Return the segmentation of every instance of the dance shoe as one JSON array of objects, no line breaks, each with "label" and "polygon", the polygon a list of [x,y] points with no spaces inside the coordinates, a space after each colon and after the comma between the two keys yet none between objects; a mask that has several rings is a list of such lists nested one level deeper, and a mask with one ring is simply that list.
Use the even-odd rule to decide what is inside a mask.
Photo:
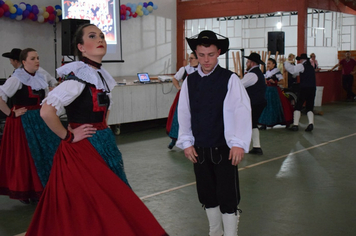
[{"label": "dance shoe", "polygon": [[307,132],[311,132],[313,129],[313,124],[309,124],[305,130]]},{"label": "dance shoe", "polygon": [[298,126],[297,125],[293,125],[290,129],[289,127],[289,130],[294,131],[298,131]]},{"label": "dance shoe", "polygon": [[259,155],[263,155],[263,152],[261,148],[259,148],[253,147],[249,152],[249,154]]}]

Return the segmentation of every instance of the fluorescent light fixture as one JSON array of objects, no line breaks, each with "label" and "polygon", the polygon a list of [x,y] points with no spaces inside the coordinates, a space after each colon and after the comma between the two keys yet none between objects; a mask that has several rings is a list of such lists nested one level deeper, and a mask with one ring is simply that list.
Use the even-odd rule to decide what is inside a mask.
[{"label": "fluorescent light fixture", "polygon": [[278,22],[276,26],[278,28],[276,29],[281,29],[282,27],[282,23],[280,22]]}]

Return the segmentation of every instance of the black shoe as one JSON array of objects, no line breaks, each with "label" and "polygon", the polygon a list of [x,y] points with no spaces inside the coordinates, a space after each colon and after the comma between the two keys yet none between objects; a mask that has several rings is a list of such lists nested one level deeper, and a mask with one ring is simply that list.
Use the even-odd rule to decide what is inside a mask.
[{"label": "black shoe", "polygon": [[294,131],[298,131],[298,129],[299,129],[297,125],[293,125],[290,129],[289,127],[289,130]]},{"label": "black shoe", "polygon": [[263,155],[263,152],[261,148],[257,148],[253,147],[249,152],[249,154],[262,155]]},{"label": "black shoe", "polygon": [[266,125],[262,125],[257,129],[262,130],[266,130]]},{"label": "black shoe", "polygon": [[171,139],[173,140],[171,142],[168,146],[168,148],[171,149],[175,146],[176,140]]},{"label": "black shoe", "polygon": [[307,132],[309,132],[313,130],[313,124],[309,124],[305,130]]},{"label": "black shoe", "polygon": [[30,202],[27,198],[26,200],[20,200],[20,202],[27,205],[31,203]]}]

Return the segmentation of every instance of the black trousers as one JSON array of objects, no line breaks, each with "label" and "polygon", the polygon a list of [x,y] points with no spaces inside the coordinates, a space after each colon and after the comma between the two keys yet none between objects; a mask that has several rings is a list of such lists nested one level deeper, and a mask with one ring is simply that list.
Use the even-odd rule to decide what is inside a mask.
[{"label": "black trousers", "polygon": [[353,83],[354,77],[353,79],[353,75],[349,74],[350,75],[343,75],[342,78],[342,82],[344,90],[347,92],[347,98],[354,98],[355,96],[355,95],[352,90]]},{"label": "black trousers", "polygon": [[258,121],[263,111],[267,104],[267,102],[265,103],[257,104],[253,104],[251,105],[252,115],[252,128],[258,128],[257,123],[258,125]]},{"label": "black trousers", "polygon": [[306,104],[306,112],[313,111],[314,107],[314,103],[316,91],[316,87],[301,87],[300,90],[298,97],[296,107],[295,105],[295,110],[296,110],[300,111],[302,108],[305,101]]},{"label": "black trousers", "polygon": [[207,208],[211,208],[219,206],[222,213],[236,213],[240,199],[239,181],[238,174],[238,170],[237,166],[233,166],[228,159],[229,158],[230,148],[226,146],[211,148],[203,148],[195,146],[198,156],[197,158],[198,162],[194,164],[194,170],[196,178],[198,196],[201,203]]}]

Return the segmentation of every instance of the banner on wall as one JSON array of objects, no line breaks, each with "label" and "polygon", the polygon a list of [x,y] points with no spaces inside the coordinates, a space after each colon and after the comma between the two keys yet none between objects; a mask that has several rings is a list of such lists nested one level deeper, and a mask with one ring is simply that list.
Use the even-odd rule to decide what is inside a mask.
[{"label": "banner on wall", "polygon": [[110,1],[104,0],[84,0],[80,1],[76,0],[63,0],[63,4],[62,11],[63,19],[88,19],[93,24],[97,26],[105,35],[106,40],[108,44],[117,44],[116,21],[115,22],[116,17],[115,13],[116,5],[115,1],[111,0]]},{"label": "banner on wall", "polygon": [[96,25],[104,33],[107,44],[107,53],[103,59],[104,62],[117,62],[122,60],[121,39],[120,11],[120,1],[110,0],[62,0],[62,19],[83,19],[90,20],[90,23]]}]

